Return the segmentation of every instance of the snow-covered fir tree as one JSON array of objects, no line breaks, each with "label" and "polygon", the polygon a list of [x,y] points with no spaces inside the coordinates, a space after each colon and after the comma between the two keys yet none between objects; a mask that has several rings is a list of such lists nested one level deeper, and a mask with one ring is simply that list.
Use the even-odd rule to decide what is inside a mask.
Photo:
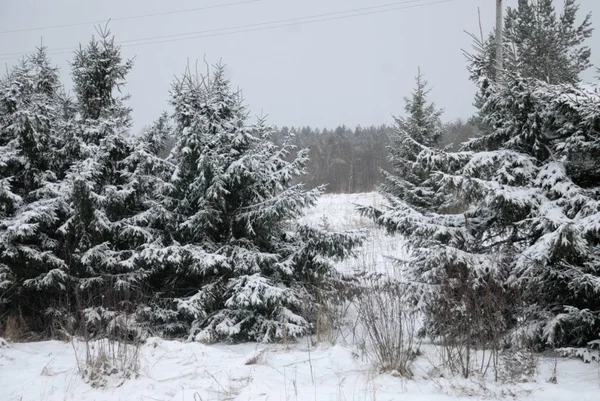
[{"label": "snow-covered fir tree", "polygon": [[[552,84],[567,83],[575,83],[580,81],[580,73],[591,66],[590,60],[591,50],[584,42],[592,36],[591,14],[585,15],[582,21],[578,21],[579,6],[576,0],[565,0],[561,13],[557,14],[554,0],[519,0],[516,8],[508,8],[504,21],[503,38],[503,68],[513,73],[518,73],[525,77],[536,78]],[[486,75],[491,78],[495,77],[495,36],[491,33],[485,41],[477,46],[482,48],[483,52],[477,50],[476,54],[481,56],[478,61],[480,68],[486,69]],[[473,37],[478,43],[483,39]]]},{"label": "snow-covered fir tree", "polygon": [[345,258],[362,237],[357,234],[332,233],[295,224],[292,219],[300,217],[305,208],[314,204],[323,188],[306,191],[294,180],[303,173],[307,160],[307,150],[301,150],[290,160],[292,148],[288,141],[280,148],[270,141],[271,131],[262,119],[254,125],[250,124],[240,94],[231,90],[222,66],[217,66],[212,74],[200,78],[187,73],[173,85],[172,96],[177,143],[169,159],[177,166],[163,203],[170,216],[165,226],[171,242],[148,244],[140,256],[140,263],[155,266],[150,281],[166,306],[165,300],[172,300],[171,311],[159,309],[166,330],[188,329],[192,338],[205,341],[246,339],[269,342],[286,338],[292,339],[307,333],[311,327],[311,317],[316,306],[316,290],[328,290],[333,282],[339,279],[332,268],[330,257]]},{"label": "snow-covered fir tree", "polygon": [[579,7],[576,0],[565,0],[561,14],[557,15],[553,0],[539,0],[535,1],[519,0],[517,8],[509,8],[505,20],[505,26],[503,34],[507,48],[513,49],[507,53],[509,65],[515,66],[522,76],[534,78],[553,84],[578,82],[580,73],[591,66],[590,61],[591,50],[583,43],[592,35],[591,20],[591,14],[587,14],[580,23],[576,20]]},{"label": "snow-covered fir tree", "polygon": [[132,153],[123,161],[124,169],[123,173],[126,181],[121,190],[129,201],[128,215],[119,222],[120,232],[119,237],[123,242],[122,246],[128,246],[133,251],[132,256],[125,263],[129,268],[144,273],[142,281],[135,284],[140,291],[138,304],[133,317],[137,325],[145,331],[164,335],[176,332],[182,328],[182,324],[177,321],[177,313],[173,311],[171,299],[164,299],[163,293],[151,290],[162,286],[161,278],[151,274],[157,265],[148,262],[139,256],[149,246],[157,250],[172,243],[172,238],[168,224],[172,216],[168,208],[171,204],[170,195],[173,187],[170,181],[176,166],[168,159],[161,157],[173,139],[173,128],[167,114],[163,113],[156,122],[145,128],[143,134],[134,141]]},{"label": "snow-covered fir tree", "polygon": [[410,252],[410,258],[398,262],[402,272],[402,281],[407,287],[407,301],[425,313],[427,334],[434,336],[440,335],[453,341],[483,344],[498,340],[494,331],[506,327],[506,316],[510,315],[508,307],[500,313],[505,306],[505,293],[501,285],[507,274],[505,262],[494,255],[488,247],[496,234],[486,232],[486,224],[491,217],[487,208],[478,210],[475,206],[481,202],[481,195],[471,191],[467,184],[463,184],[472,154],[468,152],[451,153],[435,147],[435,140],[440,134],[439,111],[425,101],[423,78],[417,78],[417,88],[406,102],[406,117],[398,120],[398,137],[390,151],[390,162],[394,168],[387,176],[380,190],[389,202],[386,208],[360,208],[361,212],[375,218],[376,222],[392,233],[397,233],[404,237]]},{"label": "snow-covered fir tree", "polygon": [[[547,167],[554,175],[563,170],[565,177],[557,180],[571,183],[566,185],[593,200],[598,176],[596,139],[594,139],[594,106],[596,89],[578,85],[580,72],[589,67],[590,50],[583,42],[591,36],[590,17],[589,13],[580,24],[575,23],[578,6],[574,0],[565,1],[563,13],[558,16],[551,1],[528,2],[520,1],[517,9],[510,10],[506,18],[505,37],[505,70],[499,77],[508,81],[496,83],[491,42],[487,44],[475,43],[476,53],[469,56],[471,77],[478,85],[478,117],[483,120],[486,134],[480,139],[467,146],[465,150],[479,152],[506,149],[517,152],[522,161],[517,174],[511,169],[507,170],[515,182],[531,191],[517,206],[529,214],[527,220],[518,215],[499,220],[502,224],[514,226],[512,234],[504,233],[504,244],[513,246],[512,253],[525,252],[525,242],[538,245],[539,237],[549,233],[532,224],[545,213],[535,208],[537,204],[548,207],[548,200],[561,204],[564,214],[570,219],[577,219],[593,212],[580,206],[564,206],[566,194],[552,193],[549,184],[545,184],[545,192],[538,194],[542,180],[551,179]],[[527,308],[527,323],[524,337],[545,345],[572,344],[581,345],[598,335],[597,304],[582,301],[596,290],[588,283],[574,291],[579,284],[568,282],[578,275],[590,278],[599,272],[586,258],[594,258],[594,237],[588,233],[582,237],[587,241],[589,253],[578,260],[553,256],[549,243],[543,264],[534,258],[528,264],[522,259],[510,263],[513,282],[536,284],[524,287],[520,285],[511,287],[523,292]],[[552,226],[554,233],[547,238],[557,235],[559,226],[555,223],[537,223]],[[578,267],[574,270],[564,267],[574,263]],[[576,222],[564,220],[565,228]],[[561,164],[546,167],[551,160]],[[520,188],[516,192],[523,196],[527,193]],[[561,126],[553,121],[562,121],[566,125]],[[587,127],[581,124],[588,118]],[[506,222],[522,218],[520,222]],[[568,107],[568,99],[574,100]],[[581,293],[574,297],[573,291]]]},{"label": "snow-covered fir tree", "polygon": [[[48,328],[47,309],[55,306],[66,288],[65,262],[60,256],[60,245],[56,230],[69,209],[61,197],[61,180],[64,176],[64,166],[59,155],[64,145],[63,141],[65,128],[63,106],[68,103],[64,96],[59,80],[58,70],[51,66],[44,48],[40,48],[37,52],[25,59],[11,70],[0,83],[0,299],[1,306],[14,314],[17,309],[31,329],[42,331]],[[44,291],[42,298],[39,289]]]},{"label": "snow-covered fir tree", "polygon": [[69,276],[74,284],[75,301],[83,312],[83,317],[89,325],[111,329],[122,317],[121,312],[133,312],[141,295],[142,285],[147,273],[134,263],[137,247],[152,239],[147,230],[142,230],[133,217],[145,211],[144,183],[130,181],[138,160],[130,157],[134,151],[133,144],[127,136],[131,125],[130,108],[125,105],[128,96],[119,96],[120,89],[132,65],[131,61],[123,60],[120,50],[109,31],[99,30],[99,39],[92,38],[88,45],[79,49],[72,64],[78,116],[68,139],[68,154],[73,160],[65,181],[65,196],[71,208],[70,217],[60,228]]},{"label": "snow-covered fir tree", "polygon": [[[584,43],[592,36],[591,14],[585,15],[582,21],[578,21],[579,6],[575,0],[566,0],[560,14],[556,12],[555,3],[551,0],[519,0],[516,8],[508,8],[504,21],[503,38],[503,70],[526,77],[535,78],[553,84],[580,82],[580,73],[590,67],[591,49]],[[493,80],[496,79],[495,35],[491,32],[486,39],[472,35],[474,51],[466,54],[471,72],[477,70],[479,75],[484,75]],[[479,110],[469,121],[482,133],[489,133],[490,127],[483,123],[484,117]],[[480,110],[483,105],[482,93],[477,92],[474,105]]]},{"label": "snow-covered fir tree", "polygon": [[430,172],[417,162],[417,158],[422,146],[429,148],[433,147],[442,134],[443,130],[440,118],[442,111],[437,109],[435,104],[426,102],[429,89],[420,69],[415,80],[416,85],[410,97],[405,98],[404,115],[396,118],[396,131],[392,139],[392,145],[388,147],[389,161],[392,167],[392,172],[384,172],[384,181],[381,191],[392,205],[400,199],[419,209],[425,210],[432,207],[434,200],[432,195],[434,190],[430,186],[432,181],[428,181]]},{"label": "snow-covered fir tree", "polygon": [[483,113],[490,132],[466,144],[460,152],[452,153],[421,146],[415,162],[419,169],[427,169],[435,191],[431,197],[442,196],[446,205],[441,208],[423,208],[410,204],[410,198],[394,201],[391,208],[376,215],[381,224],[406,236],[413,257],[406,266],[406,278],[417,291],[434,334],[463,336],[465,340],[498,344],[500,337],[516,342],[526,341],[541,346],[582,345],[599,338],[600,308],[598,301],[600,203],[598,197],[600,180],[597,161],[600,149],[598,130],[600,115],[598,90],[576,84],[555,85],[509,73],[496,82],[476,69],[472,72],[482,91]]},{"label": "snow-covered fir tree", "polygon": [[[467,148],[475,152],[469,166],[470,176],[488,181],[478,184],[487,191],[494,194],[496,214],[493,230],[498,232],[498,242],[510,242],[514,250],[511,260],[511,283],[522,292],[524,307],[519,316],[524,322],[518,329],[526,338],[550,345],[583,345],[600,337],[600,311],[598,278],[600,274],[598,222],[600,218],[599,186],[600,178],[597,162],[600,151],[600,137],[597,130],[600,118],[598,89],[574,84],[551,85],[538,80],[524,78],[517,75],[506,75],[500,84],[491,82],[485,77],[478,77],[485,89],[485,101],[483,109],[488,122],[493,129],[492,133],[470,143]],[[475,172],[496,167],[496,177],[492,179]]]}]

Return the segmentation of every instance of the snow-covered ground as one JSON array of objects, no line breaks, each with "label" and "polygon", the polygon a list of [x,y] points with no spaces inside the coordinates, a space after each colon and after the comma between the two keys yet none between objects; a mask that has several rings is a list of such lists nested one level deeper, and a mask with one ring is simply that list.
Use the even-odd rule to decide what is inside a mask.
[{"label": "snow-covered ground", "polygon": [[378,228],[372,220],[361,216],[356,211],[356,205],[369,205],[379,207],[385,204],[384,198],[376,192],[349,194],[333,194],[322,196],[319,200],[315,208],[311,209],[307,215],[301,219],[301,222],[316,225],[321,225],[325,224],[335,230],[364,230],[368,232],[368,239],[361,248],[356,251],[356,258],[338,263],[338,268],[343,271],[365,270],[393,275],[397,272],[390,257],[405,258],[405,252],[402,240],[396,236],[390,236],[383,230]]},{"label": "snow-covered ground", "polygon": [[[139,366],[136,370],[137,378],[110,380],[107,387],[96,389],[82,379],[77,368],[78,362],[85,358],[84,343],[51,341],[28,343],[0,343],[0,401],[89,400],[114,400],[141,401],[162,400],[191,401],[226,400],[345,400],[397,400],[416,401],[502,399],[550,401],[596,401],[600,400],[600,364],[585,364],[579,360],[557,359],[546,357],[538,357],[536,379],[528,383],[504,385],[478,379],[443,378],[437,371],[440,350],[431,344],[422,345],[422,354],[415,362],[413,380],[378,371],[362,347],[352,343],[352,335],[334,344],[310,344],[308,340],[293,344],[270,344],[208,345],[150,338],[139,350]],[[373,235],[357,253],[357,259],[340,263],[341,270],[365,269],[393,274],[393,267],[386,255],[404,257],[401,240],[389,236],[355,213],[353,204],[382,204],[382,199],[376,194],[325,195],[316,207],[306,216],[305,221],[337,228],[366,229]],[[547,382],[556,367],[557,384]]]}]

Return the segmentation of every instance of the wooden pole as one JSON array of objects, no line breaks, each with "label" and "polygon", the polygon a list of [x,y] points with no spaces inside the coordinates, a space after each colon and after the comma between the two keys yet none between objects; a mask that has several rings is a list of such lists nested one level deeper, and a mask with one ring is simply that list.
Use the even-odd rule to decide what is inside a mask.
[{"label": "wooden pole", "polygon": [[496,31],[495,35],[496,43],[496,65],[498,70],[502,70],[503,66],[502,35],[502,30],[503,18],[502,14],[503,10],[502,4],[502,0],[496,0]]}]

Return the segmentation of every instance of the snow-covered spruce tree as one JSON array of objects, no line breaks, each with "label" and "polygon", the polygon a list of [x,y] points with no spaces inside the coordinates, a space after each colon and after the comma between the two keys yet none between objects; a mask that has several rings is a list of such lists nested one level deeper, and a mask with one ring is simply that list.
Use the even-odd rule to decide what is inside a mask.
[{"label": "snow-covered spruce tree", "polygon": [[40,48],[36,53],[28,57],[12,69],[0,83],[0,295],[0,307],[10,313],[21,315],[31,330],[42,331],[47,329],[47,309],[58,304],[65,291],[65,263],[60,257],[60,247],[56,231],[68,208],[61,198],[61,180],[64,176],[64,166],[59,155],[62,148],[65,128],[63,106],[68,102],[63,95],[57,69],[51,66],[44,48]]},{"label": "snow-covered spruce tree", "polygon": [[[173,128],[167,114],[163,113],[158,120],[144,130],[143,134],[134,141],[132,153],[123,161],[124,169],[123,173],[126,181],[121,190],[129,201],[128,215],[119,222],[120,232],[117,240],[136,252],[125,262],[129,269],[135,269],[148,274],[145,278],[149,278],[154,266],[138,256],[149,243],[151,248],[159,249],[172,243],[169,223],[172,216],[169,208],[172,204],[170,198],[173,186],[170,181],[176,166],[170,160],[161,156],[173,140]],[[177,313],[173,311],[172,302],[168,299],[164,299],[162,293],[151,290],[160,287],[149,285],[146,279],[136,284],[141,296],[133,317],[137,326],[147,332],[168,335],[183,327],[177,320]]]},{"label": "snow-covered spruce tree", "polygon": [[[517,8],[508,8],[504,21],[503,38],[503,68],[512,73],[518,73],[524,77],[536,78],[552,84],[567,83],[575,83],[580,81],[579,74],[590,66],[591,49],[583,43],[592,35],[591,14],[587,14],[579,24],[577,20],[578,5],[576,0],[565,0],[562,13],[557,14],[553,0],[519,0]],[[495,78],[495,42],[494,35],[490,34],[485,42],[480,44],[485,50],[481,55],[482,66],[487,70],[486,75],[491,78]]]},{"label": "snow-covered spruce tree", "polygon": [[570,84],[552,85],[536,80],[507,74],[500,84],[491,82],[484,76],[477,79],[485,89],[486,99],[483,110],[494,132],[469,144],[467,148],[474,151],[469,174],[475,178],[482,178],[474,169],[481,170],[483,165],[493,165],[493,160],[513,160],[512,167],[505,161],[497,174],[503,176],[485,183],[488,190],[495,193],[497,213],[501,216],[494,223],[496,232],[504,233],[497,241],[511,242],[516,252],[511,258],[512,284],[522,292],[524,309],[519,317],[525,321],[519,331],[526,338],[545,345],[583,345],[600,337],[599,274],[600,207],[599,198],[600,173],[597,161],[600,154],[600,137],[597,130],[600,125],[600,99],[597,89]]},{"label": "snow-covered spruce tree", "polygon": [[584,45],[585,40],[592,35],[591,20],[591,14],[587,14],[581,23],[577,24],[577,12],[579,8],[576,0],[565,0],[562,13],[557,15],[553,0],[539,0],[535,1],[519,0],[518,7],[514,9],[509,8],[505,20],[505,27],[503,35],[507,43],[507,47],[514,49],[506,54],[509,59],[509,65],[515,66],[517,71],[524,77],[536,78],[552,84],[578,82],[580,73],[591,66],[589,59],[591,54],[590,48]]},{"label": "snow-covered spruce tree", "polygon": [[[473,206],[482,202],[483,195],[462,184],[472,153],[466,152],[450,153],[432,146],[440,131],[439,114],[432,105],[427,105],[423,95],[423,80],[417,80],[417,89],[407,101],[407,116],[398,123],[398,138],[390,152],[390,162],[395,169],[388,174],[381,191],[388,201],[389,207],[381,209],[361,208],[362,213],[373,216],[379,224],[392,233],[397,233],[404,237],[410,252],[409,260],[399,261],[404,283],[407,287],[407,301],[425,313],[427,333],[432,336],[441,336],[449,347],[468,347],[474,344],[497,347],[499,342],[499,332],[507,326],[506,298],[502,285],[506,274],[505,263],[487,247],[494,241],[494,233],[484,230],[491,216],[488,208],[477,209]],[[462,352],[461,373],[467,377],[470,373],[469,352]]]},{"label": "snow-covered spruce tree", "polygon": [[[467,339],[483,341],[492,333],[495,342],[498,334],[513,334],[512,340],[529,340],[542,346],[581,345],[598,338],[600,310],[598,302],[599,238],[598,168],[596,162],[599,150],[598,124],[600,120],[597,90],[571,84],[553,85],[534,79],[507,74],[498,82],[478,73],[482,70],[471,70],[483,93],[483,113],[491,132],[468,143],[461,152],[449,153],[421,146],[415,163],[428,170],[437,195],[442,195],[446,206],[426,210],[420,209],[401,199],[377,217],[378,221],[390,229],[406,236],[413,257],[407,268],[407,279],[422,292],[430,326],[441,332],[456,330],[467,334]],[[449,293],[457,296],[440,296]]]},{"label": "snow-covered spruce tree", "polygon": [[318,287],[327,290],[339,279],[333,269],[329,257],[345,258],[362,239],[358,234],[332,233],[299,225],[292,220],[302,215],[304,207],[311,206],[322,192],[321,188],[306,192],[301,184],[294,184],[294,179],[303,173],[307,160],[307,150],[300,151],[292,161],[288,161],[292,148],[288,141],[280,148],[270,141],[271,129],[261,120],[255,125],[249,124],[240,94],[232,91],[221,66],[217,66],[211,75],[200,78],[187,73],[173,85],[172,96],[177,143],[170,157],[176,166],[169,195],[164,198],[170,217],[167,226],[171,239],[170,244],[149,244],[140,256],[141,262],[155,266],[150,285],[165,300],[173,300],[172,314],[161,311],[166,330],[189,329],[191,338],[205,341],[226,340],[233,341],[242,340],[271,341],[296,338],[310,331],[312,315],[316,306],[315,293]]},{"label": "snow-covered spruce tree", "polygon": [[[590,62],[591,50],[585,43],[586,39],[590,38],[593,30],[591,26],[591,14],[587,14],[581,23],[576,22],[579,6],[575,0],[565,0],[562,13],[557,14],[553,0],[519,0],[517,8],[509,8],[505,17],[503,35],[503,69],[512,74],[519,74],[524,77],[535,78],[553,84],[580,82],[580,73],[591,66]],[[495,40],[493,32],[485,39],[471,35],[474,40],[474,52],[466,54],[472,71],[478,70],[493,81],[496,76]],[[483,123],[484,116],[478,111],[470,120],[479,130],[481,134],[490,132],[490,127]],[[474,105],[480,110],[483,105],[482,93],[477,92]]]},{"label": "snow-covered spruce tree", "polygon": [[93,38],[86,47],[80,47],[72,64],[72,73],[77,97],[78,119],[74,124],[68,151],[75,161],[71,166],[66,181],[66,197],[71,207],[70,217],[60,229],[69,276],[74,284],[74,302],[88,326],[111,330],[124,319],[123,313],[134,312],[146,272],[133,263],[136,248],[147,241],[152,240],[149,230],[141,230],[132,217],[144,211],[143,183],[133,183],[129,181],[136,160],[130,158],[134,147],[127,137],[131,125],[130,110],[124,103],[128,96],[117,96],[133,63],[124,60],[109,31],[99,29],[99,41]]},{"label": "snow-covered spruce tree", "polygon": [[434,103],[427,103],[428,85],[420,71],[415,80],[416,86],[410,97],[405,98],[405,116],[396,118],[396,130],[392,140],[392,145],[388,147],[389,161],[392,167],[392,172],[383,172],[384,180],[381,191],[393,206],[399,199],[410,204],[418,210],[427,210],[433,207],[435,190],[431,186],[432,182],[428,180],[431,172],[416,162],[422,146],[429,148],[433,147],[442,134],[443,130],[440,118],[442,111],[437,109]]}]

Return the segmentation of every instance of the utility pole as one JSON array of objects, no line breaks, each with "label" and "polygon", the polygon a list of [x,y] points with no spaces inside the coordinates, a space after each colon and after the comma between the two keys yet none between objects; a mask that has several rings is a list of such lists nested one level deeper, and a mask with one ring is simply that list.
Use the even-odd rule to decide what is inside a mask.
[{"label": "utility pole", "polygon": [[497,70],[501,70],[503,67],[502,34],[502,30],[503,18],[502,14],[503,10],[502,5],[502,0],[496,0],[496,31],[495,35],[496,43],[496,66]]}]

